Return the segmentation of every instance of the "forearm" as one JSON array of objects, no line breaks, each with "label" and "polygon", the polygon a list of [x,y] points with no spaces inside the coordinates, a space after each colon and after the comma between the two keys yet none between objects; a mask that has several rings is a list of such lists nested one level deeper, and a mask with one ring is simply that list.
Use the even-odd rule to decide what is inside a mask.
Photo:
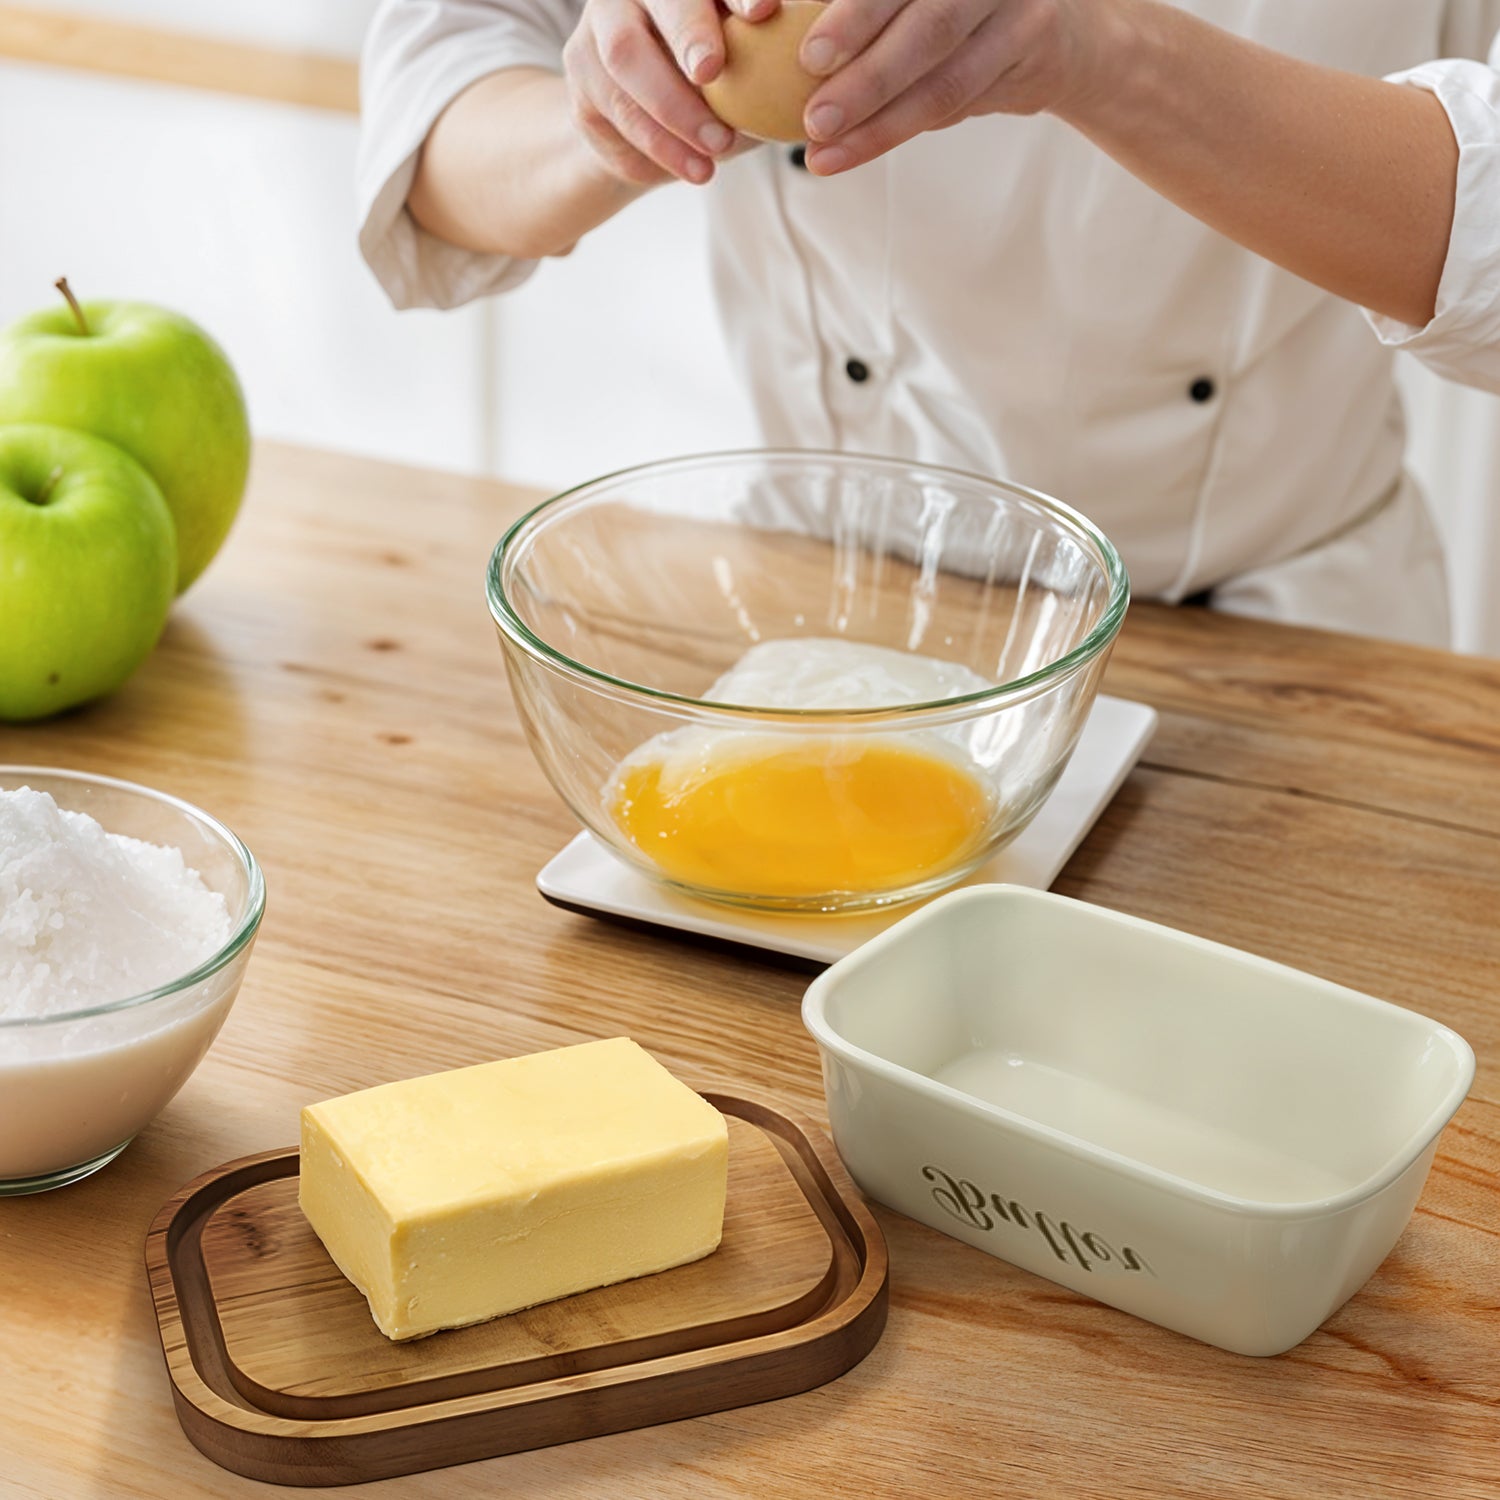
[{"label": "forearm", "polygon": [[1107,27],[1096,50],[1098,79],[1055,111],[1143,181],[1215,229],[1304,278],[1365,307],[1413,325],[1432,318],[1452,225],[1458,151],[1446,112],[1427,92],[1302,62],[1252,44],[1155,0],[1120,0],[1103,9]]},{"label": "forearm", "polygon": [[581,236],[615,214],[645,190],[606,173],[573,124],[566,85],[560,76],[534,68],[514,68],[488,76],[465,91],[443,112],[425,142],[408,200],[409,211],[424,230],[471,251],[532,259],[567,253]]}]

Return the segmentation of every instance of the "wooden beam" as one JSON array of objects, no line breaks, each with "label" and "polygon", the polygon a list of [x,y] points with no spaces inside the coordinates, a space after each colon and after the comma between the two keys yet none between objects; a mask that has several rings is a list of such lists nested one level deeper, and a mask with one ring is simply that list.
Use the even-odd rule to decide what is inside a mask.
[{"label": "wooden beam", "polygon": [[353,60],[311,53],[300,53],[104,19],[91,15],[45,11],[25,6],[0,4],[0,59],[42,64],[317,108],[351,112],[358,111],[358,67]]}]

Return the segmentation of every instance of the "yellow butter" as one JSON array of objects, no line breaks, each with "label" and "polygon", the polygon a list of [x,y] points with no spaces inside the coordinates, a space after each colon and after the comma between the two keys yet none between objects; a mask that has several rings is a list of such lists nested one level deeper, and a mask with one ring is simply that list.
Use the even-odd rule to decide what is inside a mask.
[{"label": "yellow butter", "polygon": [[727,1129],[722,1115],[627,1038],[614,1038],[388,1084],[308,1106],[302,1112],[299,1198],[303,1212],[341,1270],[368,1299],[377,1326],[391,1339],[413,1338],[692,1261],[713,1252],[721,1237],[727,1172]]}]

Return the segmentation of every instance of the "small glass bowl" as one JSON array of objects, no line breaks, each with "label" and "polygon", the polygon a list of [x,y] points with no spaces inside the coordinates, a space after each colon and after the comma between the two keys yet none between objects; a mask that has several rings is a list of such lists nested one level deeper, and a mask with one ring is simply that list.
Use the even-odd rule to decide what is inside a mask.
[{"label": "small glass bowl", "polygon": [[[761,910],[843,913],[920,899],[963,878],[1027,826],[1057,781],[1080,735],[1129,601],[1128,577],[1114,545],[1082,515],[1043,495],[1002,481],[903,460],[814,451],[777,450],[699,455],[640,466],[590,482],[542,503],[505,533],[490,558],[486,590],[518,711],[535,757],[572,812],[602,843],[639,872],[689,896]],[[769,827],[762,781],[758,814],[732,825],[739,868],[765,872],[752,879],[722,876],[678,856],[682,819],[642,837],[623,815],[623,769],[661,753],[711,762],[728,750],[798,769],[803,793],[825,765],[827,785],[810,789],[820,809],[848,802],[849,764],[883,750],[897,780],[905,751],[943,757],[983,790],[972,836],[902,869],[899,859],[832,880],[807,851],[823,832],[788,808]],[[924,659],[912,681],[928,682],[932,660],[948,664],[956,688],[891,695],[889,675],[879,704],[821,698],[806,706],[712,698],[713,685],[752,648],[785,641],[792,666],[829,660],[829,641]],[[911,797],[887,775],[881,796],[865,796],[855,811],[867,848],[880,844],[882,819],[907,819],[896,839],[916,833],[933,782],[911,782]],[[719,780],[714,818],[745,790]],[[841,871],[858,859],[825,862]]]},{"label": "small glass bowl", "polygon": [[186,802],[142,786],[81,772],[12,765],[0,767],[0,791],[27,787],[50,795],[61,808],[88,814],[109,832],[177,848],[210,889],[224,897],[233,929],[224,944],[189,973],[151,991],[105,1004],[38,1018],[0,1018],[0,1196],[38,1192],[77,1181],[111,1162],[175,1095],[203,1057],[227,1015],[241,982],[265,905],[262,873],[247,847],[221,823]]}]

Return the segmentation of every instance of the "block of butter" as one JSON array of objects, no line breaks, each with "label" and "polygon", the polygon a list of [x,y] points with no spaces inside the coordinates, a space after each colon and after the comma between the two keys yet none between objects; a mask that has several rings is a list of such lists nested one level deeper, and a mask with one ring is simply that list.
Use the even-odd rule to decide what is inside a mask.
[{"label": "block of butter", "polygon": [[368,1299],[376,1325],[390,1339],[406,1339],[485,1320],[532,1305],[692,1261],[713,1252],[721,1237],[727,1178],[727,1127],[720,1113],[628,1038],[614,1038],[392,1083],[307,1106],[302,1112],[299,1198],[304,1214],[341,1270]]}]

